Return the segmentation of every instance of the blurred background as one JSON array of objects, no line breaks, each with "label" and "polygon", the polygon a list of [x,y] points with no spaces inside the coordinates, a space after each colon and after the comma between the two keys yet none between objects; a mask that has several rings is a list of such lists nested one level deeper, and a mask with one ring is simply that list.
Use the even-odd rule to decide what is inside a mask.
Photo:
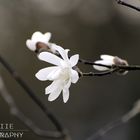
[{"label": "blurred background", "polygon": [[[0,53],[21,76],[40,98],[52,111],[62,123],[69,131],[73,139],[74,140],[84,140],[99,129],[104,127],[107,124],[118,119],[132,108],[134,102],[138,100],[140,96],[140,86],[139,88],[140,75],[140,71],[130,72],[124,76],[119,76],[115,74],[102,77],[85,77],[80,79],[76,85],[73,84],[70,89],[70,100],[64,105],[61,95],[55,102],[48,102],[47,97],[44,93],[44,88],[51,83],[49,81],[43,82],[37,80],[34,75],[40,69],[48,65],[47,64],[38,60],[35,54],[28,49],[25,44],[26,40],[30,38],[35,31],[48,32],[52,32],[52,37],[51,41],[65,48],[69,48],[71,50],[71,54],[79,53],[81,58],[91,60],[95,60],[99,59],[100,54],[108,54],[115,55],[128,60],[129,64],[140,64],[139,58],[140,56],[140,12],[131,9],[117,4],[115,0],[36,0],[0,0]],[[8,90],[14,98],[20,109],[37,124],[40,128],[48,130],[53,128],[52,124],[46,119],[44,115],[32,100],[28,96],[26,93],[9,74],[5,68],[1,65],[0,68],[1,75]],[[138,115],[128,123],[114,129],[99,140],[140,140],[140,115]],[[16,128],[27,129],[26,126],[9,113],[9,108],[2,98],[0,98],[0,123],[14,123]],[[24,135],[23,139],[28,140],[32,139],[37,140],[44,140],[30,131]],[[80,64],[79,66],[82,70],[87,72],[93,69],[88,66],[84,66]],[[139,0],[133,0],[133,4],[140,5]]]}]

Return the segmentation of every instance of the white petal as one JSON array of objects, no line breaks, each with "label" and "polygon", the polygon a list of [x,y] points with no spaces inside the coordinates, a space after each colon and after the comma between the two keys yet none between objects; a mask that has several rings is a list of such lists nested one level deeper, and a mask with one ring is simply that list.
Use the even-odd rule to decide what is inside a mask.
[{"label": "white petal", "polygon": [[113,61],[107,60],[99,60],[95,61],[95,63],[99,64],[108,65],[106,66],[111,66],[115,63]]},{"label": "white petal", "polygon": [[68,58],[68,53],[69,49],[64,50],[62,47],[55,44],[53,47],[54,49],[58,51],[62,58],[66,61],[70,60]]},{"label": "white petal", "polygon": [[69,98],[69,89],[68,88],[64,88],[63,91],[63,100],[65,104],[68,100]]},{"label": "white petal", "polygon": [[49,76],[51,73],[55,73],[59,68],[56,66],[52,66],[54,67],[50,67],[44,68],[38,71],[35,76],[40,80],[42,81],[49,80],[54,80],[49,78],[51,77]]},{"label": "white petal", "polygon": [[126,71],[122,73],[122,75],[126,75],[129,71]]},{"label": "white petal", "polygon": [[78,72],[74,70],[71,70],[71,81],[72,83],[76,83],[78,81],[79,77]]},{"label": "white petal", "polygon": [[64,50],[62,47],[57,45],[53,43],[52,46],[53,44],[53,48],[59,52],[59,50]]},{"label": "white petal", "polygon": [[35,43],[36,45],[36,43],[28,39],[26,42],[26,46],[32,51],[35,51],[36,49]]},{"label": "white petal", "polygon": [[59,52],[64,60],[65,61],[67,62],[68,60],[69,62],[68,53],[70,50],[69,49],[65,49],[65,50],[61,52],[62,51]]},{"label": "white petal", "polygon": [[79,59],[79,55],[77,54],[70,57],[70,62],[72,67],[76,65],[77,64]]},{"label": "white petal", "polygon": [[94,65],[94,67],[93,65],[94,69],[101,71],[106,71],[110,69],[102,66],[98,66]]},{"label": "white petal", "polygon": [[60,94],[62,90],[62,88],[58,87],[57,90],[53,91],[55,92],[50,93],[49,97],[48,98],[49,101],[53,101],[58,98],[58,97]]},{"label": "white petal", "polygon": [[61,81],[54,81],[52,84],[45,89],[45,94],[49,94],[50,93],[49,97],[48,98],[49,101],[52,101],[56,99],[60,94],[62,90],[62,86]]},{"label": "white petal", "polygon": [[[101,64],[109,66],[112,66],[114,63],[111,61],[109,61],[105,60],[107,61],[103,60],[99,60],[94,62],[97,64]],[[109,70],[109,68],[101,66],[93,65],[93,66],[96,70],[103,71]]]},{"label": "white petal", "polygon": [[61,70],[58,66],[57,69],[56,69],[49,74],[48,76],[48,80],[54,80],[58,79],[61,73]]},{"label": "white petal", "polygon": [[30,38],[34,41],[38,40],[38,38],[42,38],[43,34],[41,32],[37,31],[38,32],[33,33],[32,37]]},{"label": "white petal", "polygon": [[108,60],[113,61],[114,57],[115,56],[107,55],[101,55],[100,58],[104,60]]},{"label": "white petal", "polygon": [[48,32],[44,34],[46,36],[46,40],[48,43],[51,38],[51,34],[52,33]]},{"label": "white petal", "polygon": [[55,55],[48,52],[44,52],[40,53],[38,57],[39,57],[39,59],[52,64],[57,65],[61,65],[61,63],[59,62],[64,61],[62,59]]},{"label": "white petal", "polygon": [[37,43],[38,42],[42,42],[46,44],[48,44],[49,41],[51,36],[51,33],[42,34],[41,32],[35,32],[32,36],[32,41],[33,41]]},{"label": "white petal", "polygon": [[56,44],[52,43],[49,43],[48,45],[51,51],[51,52],[55,54],[56,53],[56,49],[55,48]]},{"label": "white petal", "polygon": [[64,88],[68,88],[66,89],[70,88],[71,84],[71,79],[69,79],[69,80],[64,87]]},{"label": "white petal", "polygon": [[45,88],[45,94],[49,94],[53,92],[59,87],[63,88],[62,87],[62,81],[58,80],[56,80],[52,82],[52,84]]},{"label": "white petal", "polygon": [[56,87],[56,81],[53,81],[49,86],[45,88],[45,94],[50,94]]}]

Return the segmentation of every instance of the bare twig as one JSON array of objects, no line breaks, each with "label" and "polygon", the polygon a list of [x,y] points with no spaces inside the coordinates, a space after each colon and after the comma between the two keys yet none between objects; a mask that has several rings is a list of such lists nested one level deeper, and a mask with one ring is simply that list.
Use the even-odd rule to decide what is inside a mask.
[{"label": "bare twig", "polygon": [[134,103],[134,107],[127,113],[122,117],[123,122],[127,122],[128,121],[140,113],[140,100],[139,100]]},{"label": "bare twig", "polygon": [[140,66],[138,65],[130,65],[128,66],[118,65],[113,67],[117,67],[122,70],[126,70],[130,71],[135,70],[140,70]]},{"label": "bare twig", "polygon": [[1,77],[0,78],[0,94],[4,100],[8,105],[10,109],[10,113],[16,117],[30,129],[37,135],[42,137],[53,138],[61,138],[62,136],[62,134],[60,132],[56,131],[48,131],[40,129],[34,122],[23,114],[18,108],[13,98],[10,93],[9,93],[4,85],[4,83]]},{"label": "bare twig", "polygon": [[94,134],[90,136],[87,140],[97,140],[104,136],[104,135],[108,133],[115,128],[121,126],[123,124],[122,119],[118,119],[118,120],[108,124],[102,128],[100,129],[95,133],[92,133]]},{"label": "bare twig", "polygon": [[92,133],[94,134],[90,136],[87,140],[97,140],[113,130],[114,129],[126,123],[131,119],[135,117],[136,115],[140,113],[140,100],[138,100],[134,105],[134,107],[119,119],[113,122],[108,124],[104,127],[100,129],[95,133]]},{"label": "bare twig", "polygon": [[[102,64],[98,64],[94,62],[88,60],[80,59],[79,58],[79,62],[84,64],[87,65],[93,65],[91,66],[95,65],[105,67],[111,69],[117,69],[118,71],[121,70],[131,71],[134,70],[140,70],[140,66],[138,65],[127,65],[129,66],[123,65],[113,65],[111,66]],[[97,75],[98,77],[98,74]]]},{"label": "bare twig", "polygon": [[82,73],[82,76],[102,76],[109,75],[117,71],[119,69],[115,68],[113,69],[111,69],[107,71],[98,73],[92,72],[86,73]]},{"label": "bare twig", "polygon": [[87,60],[83,59],[79,59],[79,62],[84,64],[87,65],[93,65],[102,66],[107,68],[111,68],[111,66],[109,66],[102,64],[98,64],[94,62]]},{"label": "bare twig", "polygon": [[31,98],[40,108],[44,113],[46,116],[47,117],[49,118],[52,123],[61,134],[61,137],[64,137],[64,139],[70,139],[70,136],[69,136],[67,131],[56,118],[52,113],[52,112],[49,111],[51,110],[48,110],[47,106],[43,104],[43,103],[36,95],[32,90],[23,80],[18,73],[14,70],[13,69],[4,59],[1,55],[0,57],[0,62],[7,70],[11,75],[18,83],[26,92]]},{"label": "bare twig", "polygon": [[138,7],[129,3],[125,2],[127,1],[121,0],[116,0],[118,4],[120,4],[130,8],[136,10],[140,12],[140,7]]}]

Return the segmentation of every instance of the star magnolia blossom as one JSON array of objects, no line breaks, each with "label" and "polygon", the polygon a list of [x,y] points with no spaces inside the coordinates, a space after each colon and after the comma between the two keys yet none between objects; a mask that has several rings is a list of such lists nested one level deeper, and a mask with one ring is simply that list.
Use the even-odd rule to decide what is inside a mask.
[{"label": "star magnolia blossom", "polygon": [[[116,56],[106,55],[102,55],[99,57],[103,60],[98,60],[94,62],[97,64],[102,64],[107,66],[118,65],[123,65],[128,66],[128,65],[127,61],[120,58]],[[93,65],[93,66],[96,70],[103,71],[109,70],[109,68],[101,66]],[[129,72],[124,70],[120,70],[117,72],[124,75],[128,73]]]},{"label": "star magnolia blossom", "polygon": [[[99,57],[103,60],[98,60],[94,62],[97,64],[101,64],[109,66],[111,66],[115,64],[114,62],[114,58],[116,57],[109,55],[102,55]],[[96,70],[103,71],[109,70],[109,68],[101,66],[93,65],[93,66]]]},{"label": "star magnolia blossom", "polygon": [[45,94],[49,94],[48,100],[50,101],[54,101],[60,94],[62,90],[63,97],[64,104],[65,103],[68,101],[69,97],[69,88],[71,84],[71,83],[75,83],[78,81],[79,77],[78,72],[72,68],[77,65],[79,58],[79,54],[71,56],[69,60],[68,55],[68,51],[70,50],[65,50],[61,47],[59,46],[55,46],[55,48],[59,53],[62,58],[59,57],[51,53],[47,52],[43,52],[38,55],[39,59],[44,61],[56,65],[50,67],[44,68],[38,71],[35,76],[39,79],[39,80],[44,81],[48,80],[53,81],[52,84],[45,88]]},{"label": "star magnolia blossom", "polygon": [[49,41],[51,37],[51,33],[49,32],[48,32],[44,34],[42,34],[42,33],[38,31],[34,33],[33,34],[31,38],[32,39],[28,39],[26,42],[26,46],[32,51],[35,51],[36,49],[36,44],[39,42],[46,44],[51,50],[52,52],[56,52],[55,51],[53,48],[53,43],[50,43]]}]

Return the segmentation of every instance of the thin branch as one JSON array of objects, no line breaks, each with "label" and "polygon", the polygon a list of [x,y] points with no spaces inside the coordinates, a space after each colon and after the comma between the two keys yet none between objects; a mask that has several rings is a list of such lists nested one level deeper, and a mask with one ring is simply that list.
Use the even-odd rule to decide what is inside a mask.
[{"label": "thin branch", "polygon": [[97,140],[104,136],[108,133],[112,131],[114,129],[126,123],[127,123],[133,118],[140,113],[140,100],[138,100],[134,105],[134,107],[119,119],[113,122],[108,124],[104,127],[100,129],[95,133],[92,133],[94,134],[90,136],[87,140]]},{"label": "thin branch", "polygon": [[116,0],[118,4],[125,6],[138,11],[140,12],[140,7],[138,7],[129,3],[125,2],[127,1],[121,0]]},{"label": "thin branch", "polygon": [[140,113],[140,100],[139,100],[134,103],[134,107],[127,113],[122,117],[123,122],[127,122],[128,121]]},{"label": "thin branch", "polygon": [[122,119],[118,119],[118,120],[108,124],[102,128],[97,131],[98,132],[93,133],[93,135],[92,135],[88,138],[86,139],[89,140],[97,140],[101,138],[115,128],[116,128],[122,125],[123,123]]},{"label": "thin branch", "polygon": [[129,65],[129,66],[117,65],[119,66],[115,66],[113,67],[117,67],[122,70],[126,70],[130,71],[135,70],[140,70],[140,66],[138,65]]},{"label": "thin branch", "polygon": [[18,107],[15,102],[13,98],[7,90],[1,77],[0,78],[0,94],[4,100],[8,105],[10,109],[10,113],[20,120],[23,123],[37,135],[42,137],[53,138],[61,138],[62,136],[62,134],[60,132],[56,131],[48,131],[40,129],[34,122],[23,114],[18,108]]},{"label": "thin branch", "polygon": [[116,68],[114,69],[113,69],[103,72],[98,73],[92,72],[86,73],[82,73],[82,76],[102,76],[109,75],[117,71],[119,69]]},{"label": "thin branch", "polygon": [[79,62],[84,64],[86,65],[90,65],[94,66],[92,65],[102,66],[107,68],[111,68],[111,66],[109,66],[102,64],[98,64],[94,62],[87,60],[83,59],[79,59]]},{"label": "thin branch", "polygon": [[79,62],[84,64],[87,65],[93,65],[91,66],[95,65],[105,67],[111,69],[117,68],[119,70],[125,70],[129,71],[136,70],[140,70],[140,66],[138,65],[127,65],[129,66],[123,65],[114,65],[110,66],[102,64],[98,64],[94,62],[88,60],[80,59],[79,58]]},{"label": "thin branch", "polygon": [[121,126],[122,125],[126,123],[128,123],[128,121],[129,121],[133,118],[140,113],[140,100],[138,100],[134,105],[134,107],[119,119],[113,122],[108,124],[104,127],[100,129],[95,133],[92,133],[94,134],[90,136],[87,140],[97,140],[104,136],[108,133],[112,131],[114,129]]},{"label": "thin branch", "polygon": [[7,70],[11,75],[18,83],[26,92],[31,98],[40,108],[44,113],[46,116],[47,117],[49,118],[52,123],[56,128],[62,135],[62,137],[64,137],[66,139],[70,139],[70,136],[69,136],[67,131],[56,118],[52,113],[52,112],[49,111],[51,110],[48,110],[47,106],[43,104],[43,103],[36,95],[32,90],[25,82],[15,70],[6,62],[2,56],[0,56],[0,62]]}]

